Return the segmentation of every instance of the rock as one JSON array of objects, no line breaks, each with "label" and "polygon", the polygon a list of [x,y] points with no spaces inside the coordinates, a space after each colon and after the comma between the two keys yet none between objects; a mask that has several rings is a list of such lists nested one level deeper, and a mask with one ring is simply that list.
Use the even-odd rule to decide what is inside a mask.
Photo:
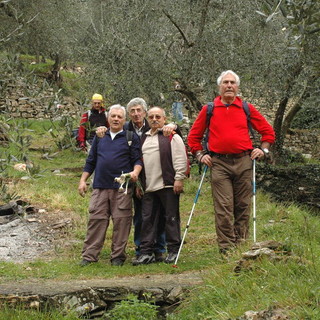
[{"label": "rock", "polygon": [[170,292],[166,298],[166,299],[168,302],[168,303],[172,304],[177,302],[180,301],[183,295],[183,288],[180,286],[175,286]]},{"label": "rock", "polygon": [[254,250],[264,248],[268,248],[274,250],[282,248],[282,243],[276,241],[270,240],[266,240],[268,241],[258,242],[253,244],[252,246],[252,250]]},{"label": "rock", "polygon": [[255,311],[249,311],[245,312],[244,316],[239,318],[239,320],[289,320],[289,317],[286,315],[284,310],[280,309],[273,309],[275,310],[269,309],[271,310]]},{"label": "rock", "polygon": [[18,171],[26,171],[27,168],[25,163],[18,163],[16,164],[15,164],[13,168]]},{"label": "rock", "polygon": [[71,223],[71,219],[70,218],[66,218],[68,219],[61,220],[57,222],[56,222],[53,224],[51,226],[52,229],[59,229],[64,227],[70,224]]},{"label": "rock", "polygon": [[268,248],[263,248],[259,249],[253,250],[243,253],[242,256],[245,259],[255,259],[262,256],[268,256],[274,258],[275,256],[275,252],[272,250]]}]

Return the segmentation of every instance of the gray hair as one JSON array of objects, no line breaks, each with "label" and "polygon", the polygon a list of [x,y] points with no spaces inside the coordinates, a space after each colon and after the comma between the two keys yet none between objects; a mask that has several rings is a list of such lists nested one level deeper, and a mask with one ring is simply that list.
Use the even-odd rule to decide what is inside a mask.
[{"label": "gray hair", "polygon": [[239,87],[240,83],[240,79],[238,75],[233,71],[231,70],[226,70],[228,71],[223,71],[218,78],[217,81],[218,86],[220,86],[223,78],[225,76],[228,74],[232,74],[235,77],[236,83]]},{"label": "gray hair", "polygon": [[123,111],[124,117],[125,119],[126,117],[126,111],[125,107],[124,107],[119,104],[114,104],[116,105],[112,105],[109,109],[108,115],[110,114],[111,110],[115,109],[119,109]]},{"label": "gray hair", "polygon": [[127,111],[130,112],[131,107],[135,106],[140,105],[142,106],[145,112],[147,112],[147,104],[145,100],[141,98],[137,97],[129,101],[129,103],[127,105]]}]

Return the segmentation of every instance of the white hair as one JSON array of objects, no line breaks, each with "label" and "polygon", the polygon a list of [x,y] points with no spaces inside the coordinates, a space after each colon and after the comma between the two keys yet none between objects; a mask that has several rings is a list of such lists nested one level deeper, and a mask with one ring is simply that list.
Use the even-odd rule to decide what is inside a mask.
[{"label": "white hair", "polygon": [[123,111],[124,117],[125,119],[126,115],[126,111],[125,107],[124,107],[119,104],[114,104],[116,105],[112,105],[109,109],[108,115],[109,113],[110,115],[111,110],[115,109],[119,109]]},{"label": "white hair", "polygon": [[225,76],[228,74],[232,74],[235,77],[236,83],[239,87],[240,83],[240,79],[238,75],[233,71],[231,70],[226,70],[228,71],[223,71],[217,79],[217,83],[219,87],[220,86],[223,78]]}]

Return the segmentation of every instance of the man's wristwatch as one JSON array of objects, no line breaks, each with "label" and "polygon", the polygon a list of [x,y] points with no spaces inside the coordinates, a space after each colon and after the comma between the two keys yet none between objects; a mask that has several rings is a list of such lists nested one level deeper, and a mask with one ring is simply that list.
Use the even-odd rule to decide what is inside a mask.
[{"label": "man's wristwatch", "polygon": [[267,148],[263,148],[262,150],[266,156],[267,155],[269,154],[269,150]]}]

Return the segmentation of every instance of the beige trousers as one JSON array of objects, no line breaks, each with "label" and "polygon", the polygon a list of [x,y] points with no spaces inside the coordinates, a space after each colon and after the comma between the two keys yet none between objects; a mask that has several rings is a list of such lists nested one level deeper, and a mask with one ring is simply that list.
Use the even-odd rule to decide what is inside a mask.
[{"label": "beige trousers", "polygon": [[222,249],[232,247],[243,240],[248,238],[249,228],[249,222],[251,206],[251,197],[253,192],[252,181],[252,161],[249,155],[243,157],[231,159],[212,157],[213,166],[211,170],[211,174],[212,192],[214,201],[215,215],[215,221],[218,245]]},{"label": "beige trousers", "polygon": [[94,189],[90,200],[89,209],[89,217],[87,233],[82,252],[83,259],[90,261],[97,261],[104,244],[106,234],[111,218],[113,223],[112,241],[111,248],[111,261],[116,258],[118,258],[125,262],[126,256],[125,249],[127,244],[132,222],[132,192],[130,188],[127,195],[117,189]]}]

